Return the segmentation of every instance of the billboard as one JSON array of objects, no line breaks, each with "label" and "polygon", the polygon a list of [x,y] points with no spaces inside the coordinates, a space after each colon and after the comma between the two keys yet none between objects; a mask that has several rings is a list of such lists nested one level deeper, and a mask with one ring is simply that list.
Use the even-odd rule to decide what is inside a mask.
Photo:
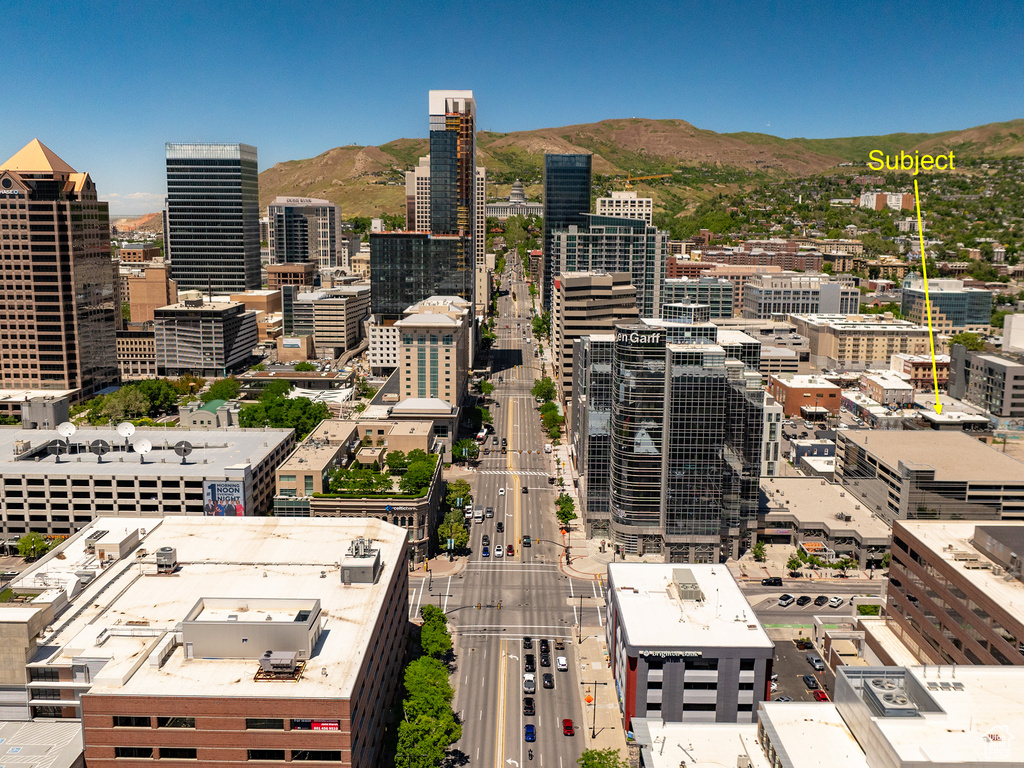
[{"label": "billboard", "polygon": [[244,483],[240,481],[204,481],[204,514],[208,516],[243,516],[245,512],[245,494]]},{"label": "billboard", "polygon": [[282,339],[282,344],[283,348],[301,349],[301,340],[298,338],[290,338],[286,337]]}]

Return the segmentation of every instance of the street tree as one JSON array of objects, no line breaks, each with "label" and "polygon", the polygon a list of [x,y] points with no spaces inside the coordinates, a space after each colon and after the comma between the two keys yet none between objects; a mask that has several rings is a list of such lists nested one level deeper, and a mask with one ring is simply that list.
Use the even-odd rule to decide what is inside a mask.
[{"label": "street tree", "polygon": [[614,748],[606,748],[600,750],[592,749],[588,749],[584,751],[577,761],[578,768],[627,768],[627,763],[622,759],[618,750]]},{"label": "street tree", "polygon": [[470,506],[473,499],[471,486],[467,481],[460,479],[447,481],[447,487],[446,500],[449,506],[463,508]]},{"label": "street tree", "polygon": [[464,518],[464,513],[456,508],[448,510],[437,530],[439,545],[442,550],[447,550],[448,540],[453,540],[453,550],[461,550],[467,546],[469,539],[469,532],[465,529]]},{"label": "street tree", "polygon": [[546,402],[550,402],[554,400],[556,395],[555,385],[549,376],[544,378],[537,380],[531,389],[531,394],[536,398],[540,398]]},{"label": "street tree", "polygon": [[453,446],[452,457],[456,461],[468,462],[476,459],[479,454],[479,446],[473,439],[466,438],[459,441]]},{"label": "street tree", "polygon": [[33,559],[46,553],[50,547],[50,543],[38,532],[31,531],[19,539],[17,543],[18,552],[19,556],[28,559]]},{"label": "street tree", "polygon": [[788,558],[786,565],[787,570],[792,571],[796,571],[800,569],[803,564],[803,562],[795,552]]}]

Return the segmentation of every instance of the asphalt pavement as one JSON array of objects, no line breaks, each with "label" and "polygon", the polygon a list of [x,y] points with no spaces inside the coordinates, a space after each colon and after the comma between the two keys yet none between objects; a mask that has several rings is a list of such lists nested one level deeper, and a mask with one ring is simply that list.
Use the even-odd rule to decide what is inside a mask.
[{"label": "asphalt pavement", "polygon": [[[459,570],[411,582],[411,614],[426,601],[440,606],[448,615],[457,654],[454,707],[463,720],[463,738],[455,746],[457,762],[471,766],[574,766],[589,735],[583,728],[575,627],[580,618],[580,594],[593,595],[593,582],[572,580],[558,569],[563,550],[554,509],[556,490],[546,479],[554,474],[552,455],[543,453],[545,438],[530,390],[539,371],[533,351],[528,284],[518,279],[510,285],[518,300],[513,308],[506,274],[495,329],[498,338],[491,350],[493,395],[501,404],[491,408],[497,438],[508,440],[504,455],[487,440],[492,452],[482,457],[471,479],[475,506],[494,507],[494,517],[470,526],[470,556]],[[524,637],[532,637],[537,665],[534,717],[523,714]],[[599,623],[597,600],[584,600],[586,623]],[[541,667],[540,639],[551,641],[550,667]],[[572,718],[578,729],[573,737],[563,735],[561,721]],[[527,723],[536,726],[536,742],[526,743],[523,736]],[[568,670],[559,672],[555,666],[557,655],[567,656]],[[506,550],[511,543],[514,556],[495,557],[496,544]],[[553,675],[554,689],[542,687],[542,675]],[[483,557],[482,535],[489,535],[489,557]],[[564,651],[553,650],[556,638],[567,644]],[[522,548],[522,538],[530,535],[533,546]],[[496,530],[499,520],[505,526],[502,534]],[[531,748],[535,756],[531,763],[526,754]]]}]

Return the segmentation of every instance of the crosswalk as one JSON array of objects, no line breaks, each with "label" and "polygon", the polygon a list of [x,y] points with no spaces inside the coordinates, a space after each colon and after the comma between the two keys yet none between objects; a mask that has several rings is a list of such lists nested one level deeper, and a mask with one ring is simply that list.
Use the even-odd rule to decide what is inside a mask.
[{"label": "crosswalk", "polygon": [[[518,475],[535,476],[548,476],[549,472],[533,471],[525,471],[517,470],[513,473]],[[478,474],[503,475],[514,474],[507,470],[479,470]]]}]

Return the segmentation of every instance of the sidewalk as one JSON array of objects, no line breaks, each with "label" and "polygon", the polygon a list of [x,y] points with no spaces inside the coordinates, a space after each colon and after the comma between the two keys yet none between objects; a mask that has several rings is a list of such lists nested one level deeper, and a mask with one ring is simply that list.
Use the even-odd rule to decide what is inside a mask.
[{"label": "sidewalk", "polygon": [[[770,544],[766,546],[766,561],[757,563],[749,551],[737,561],[731,560],[726,563],[736,580],[758,580],[768,577],[777,576],[789,578],[789,571],[786,567],[786,563],[795,550],[792,545]],[[839,577],[840,571],[832,569],[812,569],[805,566],[799,570],[801,577],[810,581],[827,580],[853,581],[858,580],[867,581],[883,577],[884,571],[876,571],[852,569],[846,571],[846,579]]]},{"label": "sidewalk", "polygon": [[466,570],[469,558],[465,556],[456,556],[450,563],[446,554],[441,554],[427,560],[425,564],[420,564],[409,574],[411,578],[426,578],[431,576],[435,579],[459,574]]},{"label": "sidewalk", "polygon": [[[618,696],[609,664],[603,627],[598,626],[590,627],[584,626],[583,631],[583,643],[577,648],[580,667],[580,701],[584,715],[584,722],[576,722],[577,736],[583,736],[586,749],[615,748],[624,759],[626,752],[626,744],[618,702]],[[591,704],[586,702],[587,694],[593,698]]]}]

